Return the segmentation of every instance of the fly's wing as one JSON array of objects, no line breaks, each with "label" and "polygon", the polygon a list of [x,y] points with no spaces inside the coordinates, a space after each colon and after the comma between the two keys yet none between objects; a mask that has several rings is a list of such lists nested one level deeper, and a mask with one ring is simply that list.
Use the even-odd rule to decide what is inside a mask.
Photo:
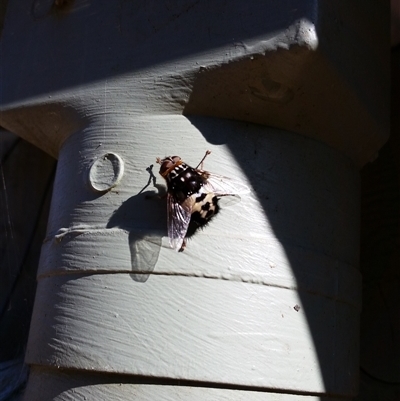
[{"label": "fly's wing", "polygon": [[188,198],[181,204],[175,201],[174,197],[168,193],[167,198],[167,214],[168,234],[169,238],[170,246],[178,252],[181,248],[190,222],[193,203],[192,198]]},{"label": "fly's wing", "polygon": [[218,196],[235,195],[241,195],[249,193],[250,191],[249,187],[243,182],[239,180],[233,179],[226,177],[199,170],[205,180],[203,185],[204,191],[213,193]]}]

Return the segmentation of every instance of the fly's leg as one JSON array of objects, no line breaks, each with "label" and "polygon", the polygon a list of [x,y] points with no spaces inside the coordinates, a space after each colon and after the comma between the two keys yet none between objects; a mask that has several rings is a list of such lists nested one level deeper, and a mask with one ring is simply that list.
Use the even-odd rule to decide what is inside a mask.
[{"label": "fly's leg", "polygon": [[201,170],[203,170],[203,165],[204,161],[206,158],[211,152],[210,150],[207,150],[204,156],[200,162],[197,166],[196,169],[198,169],[200,165],[200,171]]},{"label": "fly's leg", "polygon": [[183,252],[185,250],[187,243],[186,238],[184,238],[182,245],[178,252]]},{"label": "fly's leg", "polygon": [[149,178],[147,183],[141,190],[138,194],[138,195],[144,192],[146,188],[148,188],[152,182],[154,188],[156,188],[158,192],[156,193],[146,195],[146,199],[158,198],[157,199],[165,198],[167,194],[167,191],[164,185],[160,184],[157,184],[157,180],[152,170],[154,165],[150,165],[150,166],[146,168],[146,170],[149,174]]}]

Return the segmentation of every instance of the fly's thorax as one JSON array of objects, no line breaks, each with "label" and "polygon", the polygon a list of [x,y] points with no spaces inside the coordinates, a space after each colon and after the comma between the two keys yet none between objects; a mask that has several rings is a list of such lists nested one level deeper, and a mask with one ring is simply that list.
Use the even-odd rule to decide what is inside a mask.
[{"label": "fly's thorax", "polygon": [[173,195],[178,202],[182,202],[183,201],[194,194],[198,193],[201,189],[204,183],[204,178],[196,170],[189,166],[184,163],[180,165],[175,167],[169,174],[166,178],[169,192]]},{"label": "fly's thorax", "polygon": [[189,169],[189,167],[187,164],[183,163],[180,164],[175,166],[168,174],[166,178],[166,179],[170,181],[182,175],[185,171]]}]

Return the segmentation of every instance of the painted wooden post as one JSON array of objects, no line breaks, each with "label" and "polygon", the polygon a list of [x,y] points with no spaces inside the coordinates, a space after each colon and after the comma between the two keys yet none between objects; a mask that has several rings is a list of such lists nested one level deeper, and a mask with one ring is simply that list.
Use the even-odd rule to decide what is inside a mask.
[{"label": "painted wooden post", "polygon": [[[376,18],[373,25],[344,2],[244,2],[108,3],[25,1],[9,5],[3,39],[2,69],[10,78],[3,88],[1,124],[59,158],[50,216],[39,269],[37,293],[26,359],[32,368],[25,396],[26,401],[80,398],[118,400],[178,399],[280,400],[352,398],[357,390],[360,297],[360,277],[358,272],[359,204],[358,168],[370,159],[387,138],[388,117],[384,103],[388,94],[388,79],[383,57],[371,64],[369,54],[383,50],[371,40],[361,50],[345,28],[350,26],[359,34],[367,26],[375,38],[382,34],[383,19]],[[210,171],[246,181],[252,191],[235,204],[222,209],[221,214],[190,242],[184,254],[170,250],[166,240],[166,201],[145,199],[161,182],[154,158],[175,154],[195,166],[208,148],[212,151],[204,166]],[[387,17],[377,4],[374,12]],[[367,89],[366,82],[380,83]],[[362,75],[354,71],[362,65]]]}]

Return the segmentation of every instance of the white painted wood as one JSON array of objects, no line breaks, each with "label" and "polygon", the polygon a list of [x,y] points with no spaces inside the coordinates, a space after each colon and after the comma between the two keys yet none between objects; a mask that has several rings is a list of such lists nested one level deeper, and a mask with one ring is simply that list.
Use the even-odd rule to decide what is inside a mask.
[{"label": "white painted wood", "polygon": [[344,399],[327,396],[312,396],[256,391],[248,389],[231,389],[204,387],[184,383],[157,385],[151,382],[145,383],[138,382],[128,376],[110,376],[106,378],[102,375],[91,372],[52,370],[43,370],[33,365],[31,370],[30,379],[26,393],[30,394],[29,401],[41,401],[45,399],[60,401],[91,400],[124,401],[129,400],[146,401],[161,400],[172,401],[176,400],[189,401],[217,400],[224,401],[311,401],[339,401]]},{"label": "white painted wood", "polygon": [[[348,160],[326,145],[285,132],[242,123],[212,119],[169,116],[131,120],[107,115],[107,130],[112,128],[119,140],[101,134],[102,121],[71,137],[65,143],[60,156],[47,235],[43,248],[37,296],[26,361],[33,365],[203,382],[227,386],[235,385],[289,392],[350,395],[355,392],[358,367],[358,327],[360,279],[357,269],[358,207],[357,202],[358,178],[356,170]],[[194,166],[207,148],[213,151],[206,161],[206,169],[245,181],[252,191],[237,203],[223,208],[220,215],[190,241],[184,253],[178,253],[169,248],[166,236],[166,199],[145,199],[146,194],[155,190],[146,168],[159,156],[177,154]],[[95,160],[111,152],[118,154],[125,165],[124,174],[119,184],[104,194],[95,193],[87,183],[87,171]]]},{"label": "white painted wood", "polygon": [[[311,251],[291,245],[282,246],[276,239],[267,240],[263,238],[241,238],[238,233],[234,236],[227,233],[215,234],[209,225],[206,230],[196,235],[189,243],[188,248],[184,253],[177,255],[169,248],[168,240],[165,236],[158,242],[158,236],[143,239],[132,237],[126,230],[112,229],[83,230],[76,237],[73,233],[65,235],[60,243],[48,241],[44,246],[40,277],[73,272],[100,273],[125,272],[148,277],[148,273],[159,274],[215,278],[224,280],[241,281],[264,285],[272,285],[283,288],[308,290],[334,299],[338,299],[360,309],[360,273],[350,265],[324,255],[317,255]],[[296,277],[284,248],[302,264],[302,276]],[[134,258],[136,253],[141,251],[141,246],[149,252],[147,265],[136,264]],[[92,255],[91,264],[86,264],[89,251]],[[220,218],[212,223],[219,226]],[[107,249],[115,250],[112,254]],[[105,244],[99,248],[98,243]],[[317,272],[315,266],[319,266]],[[230,209],[227,213],[232,213]]]},{"label": "white painted wood", "polygon": [[[83,276],[70,275],[40,280],[33,319],[36,323],[31,332],[27,362],[58,367],[178,379],[295,391],[320,393],[338,388],[336,373],[356,357],[355,340],[348,332],[357,332],[358,318],[347,322],[347,318],[354,314],[354,309],[343,303],[323,297],[284,288],[225,280],[176,276],[152,275],[146,283],[137,283],[127,273]],[[323,354],[317,355],[307,319],[307,314],[314,314],[313,325],[318,331],[318,346],[325,350]],[[319,366],[319,358],[325,363],[329,362],[332,372],[325,384]],[[351,376],[340,377],[341,391],[352,385]],[[340,332],[343,324],[346,330],[344,335]],[[294,310],[297,304],[301,310]]]}]

